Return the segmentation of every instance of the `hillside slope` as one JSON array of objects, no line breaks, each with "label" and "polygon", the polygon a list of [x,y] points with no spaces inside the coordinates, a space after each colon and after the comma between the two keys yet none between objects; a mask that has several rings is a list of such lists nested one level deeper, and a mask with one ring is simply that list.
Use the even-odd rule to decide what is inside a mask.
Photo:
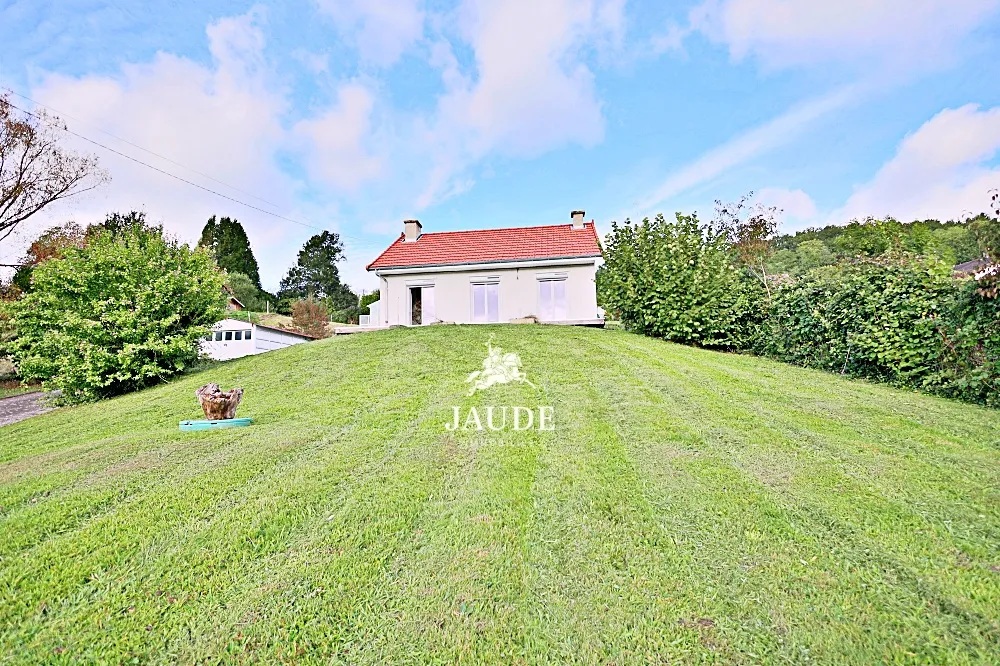
[{"label": "hillside slope", "polygon": [[[103,403],[60,410],[0,430],[0,663],[94,661],[354,663],[676,663],[999,663],[1000,640],[1000,413],[761,360],[682,347],[619,332],[534,326],[505,327],[442,326],[346,336],[234,361],[157,388]],[[454,411],[490,405],[552,406],[555,431],[447,432]],[[208,381],[247,389],[239,414],[256,419],[251,429],[179,433],[177,421],[200,416],[193,390]],[[494,344],[521,356],[528,379],[468,395],[467,374],[481,366],[490,334]]]}]

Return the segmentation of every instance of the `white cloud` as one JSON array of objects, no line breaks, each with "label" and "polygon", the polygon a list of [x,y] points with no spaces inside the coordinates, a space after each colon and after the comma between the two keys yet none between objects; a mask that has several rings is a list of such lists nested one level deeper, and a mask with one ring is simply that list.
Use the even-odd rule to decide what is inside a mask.
[{"label": "white cloud", "polygon": [[[69,129],[159,168],[241,200],[295,218],[297,183],[278,167],[275,157],[287,136],[279,119],[286,109],[282,89],[272,81],[262,56],[264,41],[259,14],[252,10],[248,15],[218,20],[206,28],[213,63],[208,66],[160,52],[148,63],[123,65],[117,75],[74,77],[46,74],[32,88],[30,97],[63,113]],[[67,135],[66,144],[80,151],[96,153],[113,178],[110,184],[81,199],[45,211],[19,234],[21,244],[4,248],[4,258],[21,254],[24,245],[42,228],[72,219],[84,224],[99,221],[110,211],[144,210],[151,221],[164,223],[167,230],[187,242],[196,242],[206,218],[214,214],[235,217],[246,226],[266,285],[273,286],[293,259],[298,245],[315,231],[288,223],[187,185],[113,153]],[[103,130],[167,158],[163,159],[110,137]],[[194,173],[191,168],[238,189],[237,190]]]},{"label": "white cloud", "polygon": [[862,92],[862,87],[848,86],[796,106],[770,121],[747,132],[709,151],[692,162],[674,171],[655,189],[637,204],[638,210],[649,212],[676,196],[716,178],[735,167],[789,142],[820,118],[842,108],[855,101]]},{"label": "white cloud", "polygon": [[844,206],[830,216],[831,222],[842,223],[856,217],[891,215],[904,221],[916,219],[956,219],[965,212],[979,213],[988,209],[988,190],[1000,187],[1000,167],[990,164],[1000,151],[1000,107],[982,110],[976,105],[971,104],[955,109],[943,110],[902,141],[894,157],[879,170],[871,181],[857,189]]},{"label": "white cloud", "polygon": [[319,53],[300,48],[292,51],[290,55],[304,66],[308,71],[314,75],[324,74],[329,71],[329,55],[325,53]]},{"label": "white cloud", "polygon": [[318,7],[333,18],[344,37],[355,43],[362,59],[379,66],[389,66],[396,62],[406,50],[422,37],[425,17],[420,0],[315,0]]},{"label": "white cloud", "polygon": [[756,201],[766,206],[774,206],[782,211],[781,217],[783,221],[792,222],[793,226],[801,227],[803,223],[813,222],[817,216],[817,209],[815,203],[811,197],[800,189],[792,190],[780,188],[765,188],[757,192],[755,197]]},{"label": "white cloud", "polygon": [[458,40],[468,45],[474,54],[475,75],[464,75],[449,43],[438,42],[433,46],[431,62],[440,68],[447,91],[439,101],[435,117],[424,124],[424,136],[434,155],[428,186],[417,199],[418,209],[468,187],[471,183],[463,170],[489,153],[529,158],[571,143],[590,146],[604,139],[604,119],[594,84],[594,75],[585,62],[589,50],[604,48],[621,40],[625,29],[622,0],[509,0],[504,2],[465,0],[458,10]]},{"label": "white cloud", "polygon": [[355,190],[363,183],[381,174],[381,160],[368,152],[363,140],[369,136],[374,98],[371,92],[361,84],[349,83],[341,86],[338,90],[336,105],[321,116],[299,122],[295,127],[295,132],[301,139],[305,139],[304,151],[307,155],[311,175],[317,180],[322,181],[344,190]]},{"label": "white cloud", "polygon": [[917,65],[932,65],[951,59],[962,39],[1000,7],[1000,0],[839,0],[835,2],[775,0],[707,0],[692,10],[690,17],[692,27],[701,31],[714,41],[728,45],[731,55],[738,60],[750,55],[756,56],[769,66],[779,67],[835,61],[848,61],[869,67],[875,63],[889,63],[910,68]]},{"label": "white cloud", "polygon": [[654,55],[658,55],[672,51],[683,52],[683,43],[690,33],[690,30],[682,27],[675,23],[670,23],[664,32],[653,35],[651,39],[651,47]]}]

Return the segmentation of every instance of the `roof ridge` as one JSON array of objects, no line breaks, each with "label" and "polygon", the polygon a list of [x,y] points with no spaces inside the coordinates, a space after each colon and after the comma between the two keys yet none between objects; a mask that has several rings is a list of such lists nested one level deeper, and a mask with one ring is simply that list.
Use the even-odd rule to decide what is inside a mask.
[{"label": "roof ridge", "polygon": [[479,229],[451,230],[422,233],[415,242],[407,242],[404,233],[397,238],[365,268],[369,271],[396,266],[440,266],[499,261],[522,261],[592,257],[600,257],[602,252],[595,221],[591,220],[579,228],[570,223]]},{"label": "roof ridge", "polygon": [[376,263],[387,253],[399,242],[405,237],[405,232],[398,237],[384,250],[371,262],[366,266],[366,271],[370,270],[372,266]]},{"label": "roof ridge", "polygon": [[[433,232],[422,232],[420,236],[429,236],[449,234],[458,234],[511,231],[530,230],[552,228],[562,228],[571,227],[573,223],[562,223],[558,224],[535,225],[527,226],[507,227],[480,229],[450,230]],[[594,222],[584,222],[584,227],[594,227]]]}]

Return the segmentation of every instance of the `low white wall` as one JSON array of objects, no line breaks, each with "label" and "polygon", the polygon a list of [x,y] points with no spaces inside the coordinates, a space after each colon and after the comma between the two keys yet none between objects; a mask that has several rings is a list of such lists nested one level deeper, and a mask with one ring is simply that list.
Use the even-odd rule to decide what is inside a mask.
[{"label": "low white wall", "polygon": [[440,321],[460,323],[473,323],[472,284],[488,280],[496,280],[499,285],[499,323],[531,315],[540,316],[539,293],[539,276],[565,276],[566,301],[567,309],[565,321],[599,319],[596,295],[596,264],[572,265],[548,265],[535,268],[508,268],[480,270],[473,269],[450,272],[436,272],[432,269],[427,272],[383,275],[380,282],[379,318],[382,326],[410,325],[410,286],[434,286],[435,318]]},{"label": "low white wall", "polygon": [[[310,341],[308,338],[304,338],[278,330],[254,325],[247,322],[234,319],[226,319],[215,324],[212,328],[211,338],[200,342],[200,351],[214,360],[228,360],[278,349]],[[241,340],[235,339],[238,332]],[[249,332],[250,339],[245,338]]]},{"label": "low white wall", "polygon": [[273,329],[265,328],[257,326],[255,329],[255,341],[256,351],[253,353],[259,353],[284,348],[293,345],[310,341],[297,336]]}]

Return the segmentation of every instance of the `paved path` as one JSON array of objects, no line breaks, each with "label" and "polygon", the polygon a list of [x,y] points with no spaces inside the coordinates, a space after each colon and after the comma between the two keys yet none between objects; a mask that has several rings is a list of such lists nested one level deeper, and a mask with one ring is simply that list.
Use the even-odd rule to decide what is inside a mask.
[{"label": "paved path", "polygon": [[44,405],[43,399],[45,395],[43,392],[34,392],[0,399],[0,426],[11,424],[50,410],[51,408]]}]

